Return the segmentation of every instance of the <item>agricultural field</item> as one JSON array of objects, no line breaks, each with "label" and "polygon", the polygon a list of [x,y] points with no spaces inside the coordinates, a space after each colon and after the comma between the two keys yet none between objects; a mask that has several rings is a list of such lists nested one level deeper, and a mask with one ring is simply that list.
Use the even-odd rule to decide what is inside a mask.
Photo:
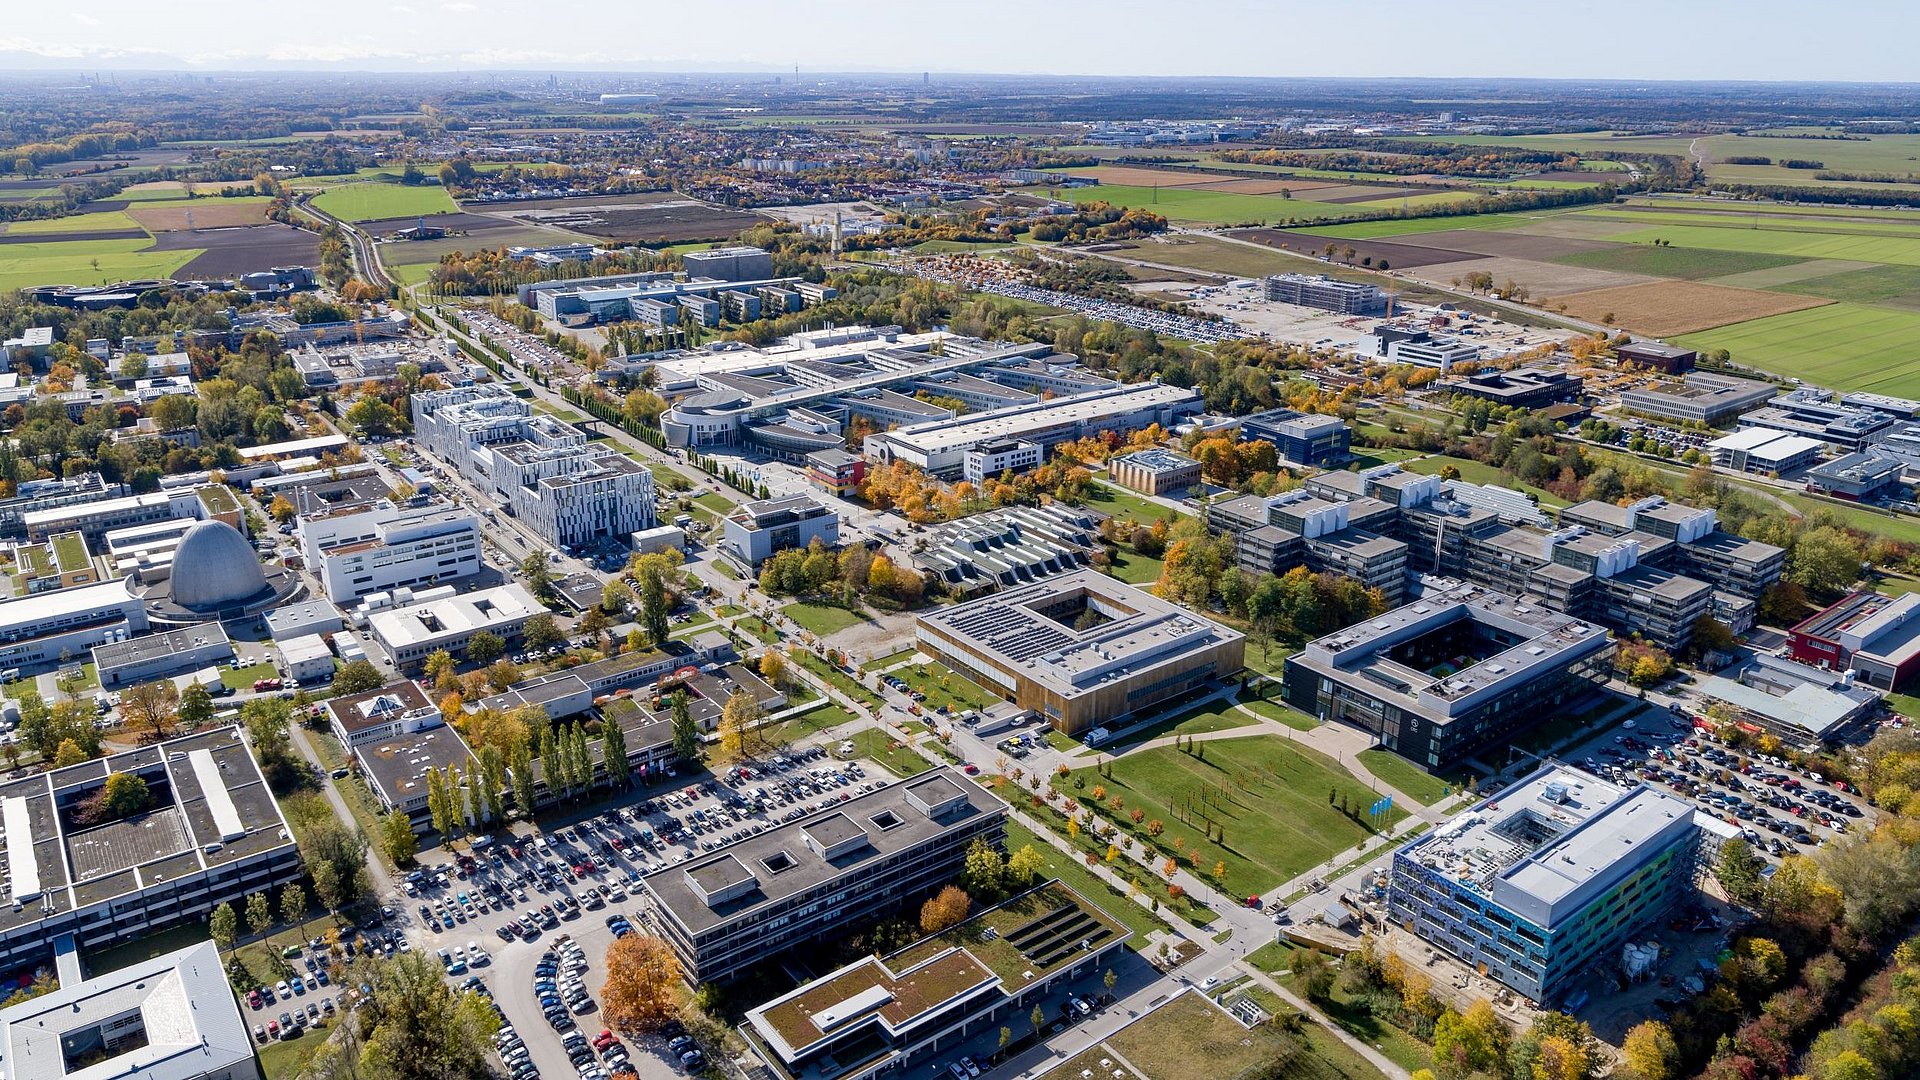
[{"label": "agricultural field", "polygon": [[74,238],[101,239],[117,238],[113,234],[130,233],[137,236],[142,232],[139,224],[125,212],[120,210],[103,210],[53,218],[31,219],[11,223],[5,226],[4,235],[8,237],[69,235]]},{"label": "agricultural field", "polygon": [[38,284],[105,284],[120,280],[174,276],[201,254],[201,249],[153,250],[149,239],[93,240],[50,239],[36,243],[0,244],[0,290],[14,290]]},{"label": "agricultural field", "polygon": [[438,186],[403,186],[398,184],[367,181],[330,187],[312,199],[314,207],[348,222],[359,222],[401,217],[457,213],[458,208],[446,191]]},{"label": "agricultural field", "polygon": [[[1205,874],[1219,861],[1226,865],[1229,892],[1257,894],[1306,871],[1358,842],[1369,830],[1328,802],[1328,792],[1364,809],[1377,796],[1334,760],[1274,734],[1196,743],[1196,754],[1165,746],[1137,751],[1108,762],[1109,776],[1101,776],[1091,767],[1076,771],[1069,790],[1084,796],[1096,785],[1105,787],[1107,802],[1118,796],[1126,808],[1138,808],[1164,823],[1163,845],[1179,837],[1186,851],[1197,851]],[[1208,818],[1225,830],[1224,845],[1205,838]]]},{"label": "agricultural field", "polygon": [[1257,277],[1301,270],[1302,265],[1297,258],[1277,253],[1269,253],[1249,245],[1197,234],[1184,234],[1160,239],[1111,245],[1123,257],[1237,277]]},{"label": "agricultural field", "polygon": [[1729,350],[1740,363],[1837,389],[1868,391],[1908,397],[1920,396],[1920,372],[1910,363],[1889,363],[1890,358],[1911,356],[1920,339],[1920,312],[1851,303],[1836,303],[1820,307],[1689,334],[1676,340],[1688,348]]},{"label": "agricultural field", "polygon": [[1059,188],[1051,191],[1061,199],[1082,205],[1105,201],[1117,206],[1144,208],[1160,214],[1177,223],[1211,225],[1276,223],[1345,216],[1354,212],[1351,207],[1270,196],[1239,194],[1187,187],[1155,188],[1118,185],[1102,185],[1095,187]]},{"label": "agricultural field", "polygon": [[1587,321],[1617,325],[1659,337],[1679,335],[1779,315],[1829,303],[1817,297],[1798,296],[1689,281],[1656,281],[1573,293],[1548,300],[1548,306]]}]

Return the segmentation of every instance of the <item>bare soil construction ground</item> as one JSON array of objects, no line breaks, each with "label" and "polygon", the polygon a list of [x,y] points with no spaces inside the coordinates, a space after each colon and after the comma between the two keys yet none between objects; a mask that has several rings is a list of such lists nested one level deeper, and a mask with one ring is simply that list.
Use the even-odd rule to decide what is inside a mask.
[{"label": "bare soil construction ground", "polygon": [[1658,337],[1677,335],[1824,305],[1832,301],[1695,282],[1666,280],[1555,296],[1544,303],[1550,309],[1564,303],[1571,316],[1598,322],[1611,315],[1613,325]]},{"label": "bare soil construction ground", "polygon": [[159,251],[205,249],[181,269],[178,275],[185,278],[210,278],[227,277],[289,265],[317,265],[319,260],[319,240],[316,234],[276,223],[246,227],[160,233],[152,250]]},{"label": "bare soil construction ground", "polygon": [[1376,265],[1385,258],[1393,268],[1404,269],[1445,262],[1456,262],[1475,258],[1479,253],[1469,251],[1374,240],[1331,240],[1327,237],[1287,230],[1271,229],[1232,230],[1229,235],[1277,248],[1284,248],[1298,253],[1317,254],[1324,251],[1328,243],[1334,243],[1338,251],[1351,246],[1355,251],[1354,262],[1370,257]]},{"label": "bare soil construction ground", "polygon": [[690,199],[679,198],[669,202],[613,202],[584,207],[568,207],[514,211],[511,217],[525,223],[563,228],[592,236],[622,241],[655,244],[724,239],[767,219],[757,214],[712,206]]}]

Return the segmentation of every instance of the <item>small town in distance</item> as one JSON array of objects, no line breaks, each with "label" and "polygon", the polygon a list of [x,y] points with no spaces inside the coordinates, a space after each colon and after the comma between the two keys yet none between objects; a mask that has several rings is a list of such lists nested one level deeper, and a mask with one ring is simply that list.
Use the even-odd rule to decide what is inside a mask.
[{"label": "small town in distance", "polygon": [[[686,72],[408,52],[288,63],[232,30],[231,72],[129,38],[157,67],[25,39],[0,50],[0,907],[0,1080],[975,1080],[1900,1080],[1920,1073],[1920,366],[1920,94],[1896,82],[1630,81],[1236,71],[1098,76],[975,73],[810,71],[739,49]],[[445,4],[456,39],[483,20]]]}]

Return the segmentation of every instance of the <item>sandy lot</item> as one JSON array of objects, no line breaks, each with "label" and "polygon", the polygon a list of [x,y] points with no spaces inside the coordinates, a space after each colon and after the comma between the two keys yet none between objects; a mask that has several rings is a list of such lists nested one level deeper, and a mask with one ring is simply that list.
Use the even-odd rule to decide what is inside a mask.
[{"label": "sandy lot", "polygon": [[1546,300],[1544,306],[1551,308],[1565,302],[1569,314],[1579,318],[1601,322],[1611,313],[1615,325],[1659,337],[1677,335],[1832,303],[1816,297],[1795,296],[1695,282],[1663,280],[1641,284],[1579,292]]}]

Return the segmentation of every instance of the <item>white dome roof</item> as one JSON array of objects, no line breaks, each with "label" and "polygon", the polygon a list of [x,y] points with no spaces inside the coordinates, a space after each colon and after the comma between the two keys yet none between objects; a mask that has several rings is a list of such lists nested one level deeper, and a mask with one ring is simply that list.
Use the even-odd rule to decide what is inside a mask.
[{"label": "white dome roof", "polygon": [[213,520],[196,524],[184,534],[175,551],[170,575],[169,594],[174,604],[196,611],[212,612],[250,598],[264,591],[267,585],[263,569],[252,547],[238,530],[222,521]]}]

